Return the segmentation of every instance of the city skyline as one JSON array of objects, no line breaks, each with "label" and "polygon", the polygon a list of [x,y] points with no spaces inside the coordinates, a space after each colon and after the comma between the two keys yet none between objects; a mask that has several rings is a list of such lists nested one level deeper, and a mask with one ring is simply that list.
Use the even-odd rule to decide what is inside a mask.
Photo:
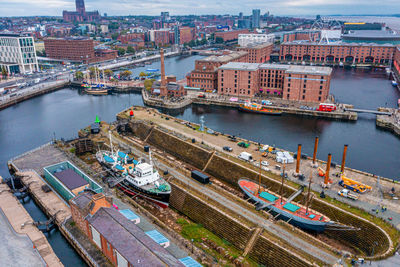
[{"label": "city skyline", "polygon": [[[238,0],[234,0],[229,2],[223,1],[216,3],[214,1],[206,0],[200,3],[192,0],[185,0],[177,2],[166,0],[157,0],[145,2],[137,1],[122,0],[110,3],[109,1],[101,0],[97,1],[93,0],[86,0],[86,8],[89,10],[98,10],[101,14],[106,13],[109,15],[159,15],[161,11],[169,11],[171,15],[187,15],[192,14],[196,15],[209,14],[238,14],[242,11],[246,17],[252,14],[252,9],[260,9],[262,15],[268,11],[276,15],[300,16],[317,14],[326,15],[340,14],[343,15],[388,15],[393,14],[395,10],[400,10],[400,4],[394,0],[388,0],[384,1],[372,0],[367,3],[362,0],[338,0],[333,4],[326,0],[285,0],[281,1],[275,0],[259,1],[251,0],[244,3]],[[0,16],[4,17],[21,16],[59,16],[62,10],[69,10],[75,7],[75,0],[39,0],[34,2],[25,0],[0,0],[1,7]]]}]

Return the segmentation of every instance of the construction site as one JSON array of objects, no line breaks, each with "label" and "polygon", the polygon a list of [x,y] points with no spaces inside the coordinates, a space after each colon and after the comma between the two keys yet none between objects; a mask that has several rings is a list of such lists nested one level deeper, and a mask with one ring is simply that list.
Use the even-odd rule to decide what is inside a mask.
[{"label": "construction site", "polygon": [[[154,109],[142,107],[132,107],[117,114],[117,120],[111,124],[98,121],[99,127],[95,131],[89,126],[79,131],[79,138],[68,141],[56,141],[8,161],[10,172],[26,186],[34,198],[74,245],[89,265],[111,264],[88,239],[77,238],[79,232],[70,222],[70,206],[52,186],[54,202],[46,200],[51,195],[42,192],[41,186],[49,182],[42,170],[47,166],[67,161],[83,171],[101,187],[105,195],[111,197],[118,206],[128,207],[162,233],[175,245],[167,251],[177,258],[190,256],[204,266],[338,266],[371,260],[378,262],[392,257],[398,248],[400,217],[400,210],[398,206],[400,187],[396,181],[345,167],[347,151],[352,144],[344,144],[341,165],[333,163],[330,155],[326,155],[326,161],[318,159],[318,137],[316,137],[313,157],[304,156],[301,151],[302,145],[298,145],[298,151],[292,152],[209,130],[205,127],[166,115]],[[154,166],[171,187],[168,208],[162,208],[146,198],[143,194],[130,195],[121,190],[124,178],[113,175],[96,157],[96,153],[112,149],[140,162],[154,162]],[[280,214],[272,212],[272,203],[255,203],[252,195],[246,194],[238,183],[244,179],[253,182],[260,195],[260,190],[271,198],[283,200],[299,210],[306,209],[306,214],[313,220],[315,214],[321,217],[315,222],[332,221],[320,232],[300,227]],[[210,178],[205,183],[193,178],[193,170]],[[246,160],[240,155],[252,155]]]}]

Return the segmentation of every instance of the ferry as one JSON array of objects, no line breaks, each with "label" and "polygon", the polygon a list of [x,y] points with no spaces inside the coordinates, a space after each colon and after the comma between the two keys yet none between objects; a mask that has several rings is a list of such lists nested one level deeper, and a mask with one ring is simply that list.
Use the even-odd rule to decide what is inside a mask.
[{"label": "ferry", "polygon": [[162,177],[160,175],[153,165],[151,157],[151,152],[149,152],[149,163],[138,161],[124,153],[120,151],[114,152],[112,147],[110,151],[99,150],[96,154],[96,158],[99,162],[102,165],[113,173],[117,177],[116,186],[127,195],[132,196],[138,196],[153,202],[163,208],[167,208],[169,205],[169,201],[171,190],[170,184]]},{"label": "ferry", "polygon": [[243,103],[245,104],[240,104],[239,109],[240,111],[247,112],[262,114],[271,115],[280,115],[283,113],[280,111],[275,109],[269,108],[259,104],[255,103]]},{"label": "ferry", "polygon": [[267,209],[272,214],[278,218],[284,220],[293,225],[302,229],[317,232],[322,232],[330,226],[338,226],[327,217],[320,213],[300,204],[290,202],[304,190],[298,190],[295,194],[288,198],[279,197],[279,196],[271,192],[254,182],[244,179],[240,179],[238,183],[240,187],[247,196],[256,202],[256,208],[261,209]]}]

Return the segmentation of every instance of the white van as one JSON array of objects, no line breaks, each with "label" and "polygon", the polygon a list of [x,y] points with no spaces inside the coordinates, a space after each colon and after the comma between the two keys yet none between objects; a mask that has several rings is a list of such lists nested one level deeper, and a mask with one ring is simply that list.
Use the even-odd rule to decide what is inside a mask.
[{"label": "white van", "polygon": [[250,153],[246,152],[241,152],[238,157],[240,159],[245,161],[249,161],[249,162],[253,160],[252,155]]}]

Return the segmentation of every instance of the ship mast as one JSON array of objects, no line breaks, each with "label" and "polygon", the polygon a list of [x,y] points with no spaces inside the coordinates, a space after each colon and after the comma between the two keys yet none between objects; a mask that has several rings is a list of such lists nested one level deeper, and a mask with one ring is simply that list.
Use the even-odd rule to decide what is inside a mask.
[{"label": "ship mast", "polygon": [[310,202],[310,198],[312,178],[312,170],[310,170],[309,184],[308,189],[307,199],[306,208],[306,214],[307,216],[308,212]]},{"label": "ship mast", "polygon": [[261,158],[259,162],[260,163],[259,170],[259,181],[258,194],[262,193],[261,192]]},{"label": "ship mast", "polygon": [[105,78],[104,69],[102,69],[103,82],[103,86],[105,86]]},{"label": "ship mast", "polygon": [[283,169],[281,177],[282,175],[282,179],[280,191],[280,202],[282,205],[283,201],[283,187],[284,183],[285,171],[285,163],[283,163]]},{"label": "ship mast", "polygon": [[112,143],[111,132],[110,130],[109,132],[110,146],[112,155],[114,155]]}]

